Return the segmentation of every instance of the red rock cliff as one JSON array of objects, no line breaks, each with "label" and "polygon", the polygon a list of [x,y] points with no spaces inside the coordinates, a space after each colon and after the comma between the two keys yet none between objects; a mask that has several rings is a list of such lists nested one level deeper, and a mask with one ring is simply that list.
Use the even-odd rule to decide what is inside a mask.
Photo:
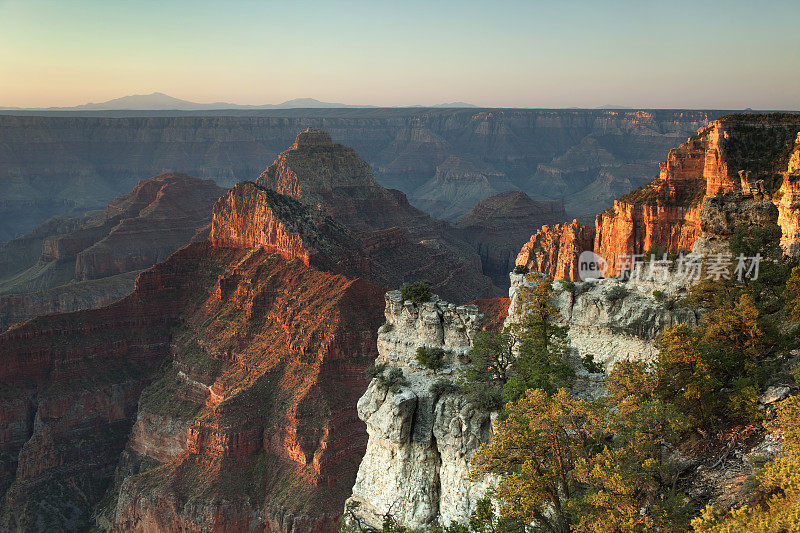
[{"label": "red rock cliff", "polygon": [[596,216],[593,242],[590,247],[585,237],[593,231],[574,222],[566,236],[562,228],[554,234],[551,228],[542,228],[521,251],[516,262],[555,276],[576,279],[574,268],[562,268],[570,260],[563,257],[565,242],[573,257],[582,250],[593,250],[607,260],[612,271],[617,272],[621,255],[640,254],[657,247],[666,251],[691,250],[702,233],[701,216],[707,200],[729,192],[739,193],[756,202],[764,195],[780,189],[786,191],[786,200],[779,210],[782,214],[779,222],[784,230],[784,243],[792,242],[797,218],[793,205],[791,170],[786,173],[790,150],[800,128],[800,114],[772,114],[768,115],[732,115],[710,123],[685,143],[670,151],[666,161],[661,163],[659,176],[649,183],[617,199],[612,207]]}]

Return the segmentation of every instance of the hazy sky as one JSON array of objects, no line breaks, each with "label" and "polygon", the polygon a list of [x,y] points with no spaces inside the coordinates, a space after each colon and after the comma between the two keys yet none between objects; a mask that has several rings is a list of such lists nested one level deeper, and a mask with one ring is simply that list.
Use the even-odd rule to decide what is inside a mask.
[{"label": "hazy sky", "polygon": [[67,106],[156,91],[198,102],[226,101],[245,104],[275,103],[298,97],[357,104],[392,105],[432,104],[460,100],[484,106],[552,107],[622,105],[635,107],[800,109],[800,1],[592,1],[446,2],[442,1],[368,2],[236,1],[0,0],[0,106]]}]

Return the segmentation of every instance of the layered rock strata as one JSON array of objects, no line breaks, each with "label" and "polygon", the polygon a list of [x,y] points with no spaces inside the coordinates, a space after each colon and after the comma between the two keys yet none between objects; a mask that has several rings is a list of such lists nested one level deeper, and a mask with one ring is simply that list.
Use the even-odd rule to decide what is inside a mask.
[{"label": "layered rock strata", "polygon": [[309,128],[299,134],[291,147],[279,155],[257,180],[257,186],[295,198],[312,211],[323,211],[362,240],[362,247],[367,248],[372,266],[370,270],[376,281],[388,287],[396,286],[406,281],[429,280],[438,293],[460,302],[493,295],[492,280],[484,275],[480,257],[455,229],[444,223],[435,220],[409,204],[404,194],[399,191],[385,189],[378,184],[369,166],[352,148],[333,143],[330,134],[323,130]]},{"label": "layered rock strata", "polygon": [[98,307],[109,303],[131,292],[136,274],[165,258],[194,239],[206,238],[211,208],[224,191],[209,180],[200,180],[186,175],[170,173],[143,180],[128,194],[112,201],[105,211],[89,214],[81,218],[51,220],[28,235],[0,246],[0,254],[5,258],[0,264],[0,332],[12,324],[35,316]]}]

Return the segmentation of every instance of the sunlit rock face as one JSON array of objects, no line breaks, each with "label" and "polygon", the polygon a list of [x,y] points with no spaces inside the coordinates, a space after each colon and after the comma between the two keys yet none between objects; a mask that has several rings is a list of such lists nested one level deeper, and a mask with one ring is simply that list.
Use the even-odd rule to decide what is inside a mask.
[{"label": "sunlit rock face", "polygon": [[[324,213],[361,240],[368,253],[373,279],[388,287],[397,286],[406,281],[428,279],[440,295],[461,302],[493,295],[492,281],[483,271],[481,258],[458,230],[432,218],[409,204],[403,192],[385,189],[378,184],[369,165],[351,148],[333,143],[328,132],[315,128],[309,128],[299,134],[291,147],[280,154],[257,180],[257,187],[263,191],[272,191],[289,196],[308,208],[306,217],[318,217]],[[234,229],[239,223],[224,225]]]},{"label": "sunlit rock face", "polygon": [[525,266],[532,271],[541,273],[553,278],[578,279],[578,262],[580,255],[583,251],[592,249],[594,237],[594,232],[591,228],[580,224],[575,220],[569,224],[546,225],[539,229],[522,248],[516,258],[515,264]]},{"label": "sunlit rock face", "polygon": [[[796,178],[799,156],[796,141],[800,125],[800,114],[770,114],[766,115],[731,115],[710,123],[687,141],[669,152],[667,160],[661,163],[659,177],[649,183],[615,200],[612,207],[598,215],[595,222],[593,246],[588,247],[580,240],[589,228],[574,232],[575,249],[590,249],[605,259],[611,272],[617,272],[625,256],[644,253],[657,247],[665,251],[691,251],[699,239],[699,251],[709,252],[723,249],[737,222],[763,224],[773,222],[775,209],[768,205],[772,199],[778,209],[777,223],[782,227],[784,250],[794,251],[797,237]],[[576,280],[575,271],[542,268],[536,265],[559,265],[562,238],[556,248],[554,238],[544,238],[549,232],[541,231],[523,251],[519,260],[537,271],[555,270],[555,276]]]},{"label": "sunlit rock face", "polygon": [[794,146],[778,192],[774,195],[774,199],[779,211],[778,222],[782,230],[782,237],[781,244],[785,252],[792,255],[800,255],[800,132]]},{"label": "sunlit rock face", "polygon": [[[357,475],[352,497],[347,501],[345,518],[355,518],[375,527],[380,527],[385,514],[390,513],[402,524],[414,527],[424,527],[437,523],[466,522],[477,501],[489,487],[487,482],[470,482],[468,478],[469,458],[481,443],[488,441],[491,435],[491,415],[472,406],[459,393],[438,394],[430,388],[437,380],[454,378],[471,346],[472,341],[486,319],[474,305],[458,307],[438,299],[419,305],[402,299],[398,290],[386,294],[385,323],[379,330],[377,364],[387,364],[387,370],[400,368],[407,383],[391,391],[374,378],[358,403],[359,417],[366,423],[369,441]],[[436,373],[421,366],[416,360],[417,347],[440,348],[446,351],[446,368]]]}]

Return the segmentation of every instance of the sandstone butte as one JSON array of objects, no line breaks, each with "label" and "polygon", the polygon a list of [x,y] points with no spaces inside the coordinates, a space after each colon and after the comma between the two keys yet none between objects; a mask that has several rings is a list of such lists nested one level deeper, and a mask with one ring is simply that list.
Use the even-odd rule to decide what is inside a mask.
[{"label": "sandstone butte", "polygon": [[88,214],[82,218],[57,217],[40,226],[29,234],[0,245],[0,332],[15,323],[34,316],[85,309],[106,305],[130,293],[139,272],[166,258],[175,251],[193,240],[201,240],[207,236],[211,218],[211,207],[225,191],[210,180],[201,180],[183,174],[167,173],[141,181],[131,192],[112,201],[104,211]]},{"label": "sandstone butte", "polygon": [[562,202],[536,202],[523,192],[510,190],[486,198],[477,204],[470,213],[459,220],[456,225],[462,232],[464,239],[471,243],[480,256],[483,272],[492,277],[496,286],[505,288],[509,285],[508,274],[514,268],[516,256],[520,248],[530,237],[530,228],[561,222],[565,219],[564,208]]},{"label": "sandstone butte", "polygon": [[[734,213],[737,203],[750,202],[756,212],[764,214],[764,220],[771,219],[769,201],[777,206],[777,221],[783,231],[782,246],[789,253],[800,252],[800,192],[797,187],[800,176],[800,114],[749,114],[727,116],[711,122],[679,147],[670,150],[667,159],[660,164],[660,174],[656,179],[616,200],[611,208],[597,215],[593,228],[577,222],[544,226],[534,233],[518,254],[516,262],[556,278],[577,279],[577,258],[583,250],[592,250],[607,260],[614,274],[620,265],[620,256],[645,253],[655,248],[667,251],[691,250],[703,232],[723,237],[731,232],[738,216],[751,217],[751,213]],[[718,215],[725,218],[721,229]]]},{"label": "sandstone butte", "polygon": [[[4,495],[0,529],[85,529],[93,524],[106,531],[332,531],[350,493],[367,441],[365,426],[357,418],[356,403],[368,385],[364,370],[377,354],[377,331],[382,321],[385,287],[398,286],[408,275],[429,277],[440,290],[466,301],[490,294],[491,283],[473,267],[467,246],[443,226],[409,206],[401,194],[378,187],[353,151],[331,143],[327,135],[313,130],[300,135],[292,148],[280,155],[257,184],[245,181],[230,190],[214,205],[209,238],[184,247],[137,277],[133,293],[106,307],[34,318],[0,335],[0,449],[2,456],[0,487]],[[498,315],[508,303],[483,302]]]}]

